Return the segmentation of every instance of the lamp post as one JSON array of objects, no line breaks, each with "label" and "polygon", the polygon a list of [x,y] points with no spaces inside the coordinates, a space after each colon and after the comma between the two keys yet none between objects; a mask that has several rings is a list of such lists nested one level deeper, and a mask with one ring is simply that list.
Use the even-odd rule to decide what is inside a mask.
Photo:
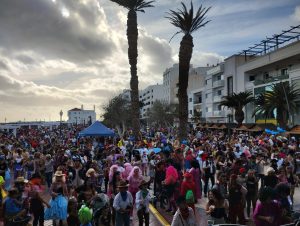
[{"label": "lamp post", "polygon": [[61,126],[63,113],[62,109],[59,113],[60,117],[60,137],[61,135]]}]

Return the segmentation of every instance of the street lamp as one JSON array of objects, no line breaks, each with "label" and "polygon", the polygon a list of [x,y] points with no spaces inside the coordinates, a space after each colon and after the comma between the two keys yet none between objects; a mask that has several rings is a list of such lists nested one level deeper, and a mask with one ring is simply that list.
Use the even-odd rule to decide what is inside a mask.
[{"label": "street lamp", "polygon": [[61,134],[61,126],[63,113],[62,109],[59,113],[60,117],[60,136]]}]

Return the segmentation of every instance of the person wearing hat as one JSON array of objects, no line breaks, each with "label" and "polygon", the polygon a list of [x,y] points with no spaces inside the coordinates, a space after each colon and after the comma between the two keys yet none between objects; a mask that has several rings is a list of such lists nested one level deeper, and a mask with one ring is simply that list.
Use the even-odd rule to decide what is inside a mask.
[{"label": "person wearing hat", "polygon": [[121,181],[118,187],[119,188],[119,192],[115,197],[113,201],[113,207],[116,211],[115,226],[129,226],[130,224],[130,212],[132,211],[133,205],[133,198],[130,192],[128,190],[127,192],[128,186],[129,185],[125,182],[127,181]]},{"label": "person wearing hat", "polygon": [[137,213],[139,221],[139,226],[143,226],[143,222],[145,222],[145,226],[149,226],[149,210],[150,194],[147,188],[149,184],[149,182],[147,182],[144,180],[140,182],[139,189],[141,189],[137,192],[136,197],[136,205]]},{"label": "person wearing hat", "polygon": [[27,209],[23,209],[23,203],[18,200],[18,191],[16,188],[12,188],[9,190],[8,197],[7,199],[6,197],[4,204],[5,208],[4,212],[6,213],[4,214],[5,220],[5,224],[3,225],[9,225],[8,221],[9,222],[12,220],[17,218],[26,216],[27,211],[25,210]]},{"label": "person wearing hat", "polygon": [[99,184],[99,179],[98,175],[95,170],[94,168],[90,168],[86,173],[86,182],[88,186],[92,186],[97,192],[101,192],[101,188]]},{"label": "person wearing hat", "polygon": [[44,216],[45,220],[53,220],[53,226],[57,225],[57,220],[61,222],[65,222],[67,218],[67,201],[66,197],[68,196],[68,192],[67,187],[65,181],[65,175],[61,172],[63,171],[55,171],[53,182],[50,188],[50,190],[52,198],[50,201],[50,208],[45,209],[45,214]]},{"label": "person wearing hat", "polygon": [[195,212],[195,204],[194,206],[196,199],[196,186],[194,180],[194,179],[191,173],[187,172],[184,175],[184,179],[182,183],[181,184],[180,194],[185,197],[186,197],[186,201],[190,208],[191,207]]},{"label": "person wearing hat", "polygon": [[275,188],[275,187],[278,183],[278,177],[276,176],[274,168],[270,167],[269,167],[267,171],[267,175],[264,178],[264,185],[267,187]]}]

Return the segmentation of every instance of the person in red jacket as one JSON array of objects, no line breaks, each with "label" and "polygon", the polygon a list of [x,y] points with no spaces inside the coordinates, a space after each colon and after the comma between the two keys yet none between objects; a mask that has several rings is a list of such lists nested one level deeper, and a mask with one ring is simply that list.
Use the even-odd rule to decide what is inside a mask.
[{"label": "person in red jacket", "polygon": [[184,179],[181,185],[181,190],[180,192],[182,196],[186,197],[187,192],[190,190],[193,192],[194,200],[193,202],[190,202],[187,200],[188,207],[189,205],[195,212],[195,206],[196,190],[196,185],[195,185],[193,177],[191,173],[187,172],[184,175]]}]

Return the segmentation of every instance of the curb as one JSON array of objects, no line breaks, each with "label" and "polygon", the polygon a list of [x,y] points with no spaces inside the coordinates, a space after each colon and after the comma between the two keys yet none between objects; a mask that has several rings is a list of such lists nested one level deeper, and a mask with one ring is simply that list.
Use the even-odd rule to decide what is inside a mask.
[{"label": "curb", "polygon": [[167,221],[157,210],[151,203],[149,206],[149,208],[151,212],[155,217],[161,224],[163,226],[170,226],[170,225]]}]

